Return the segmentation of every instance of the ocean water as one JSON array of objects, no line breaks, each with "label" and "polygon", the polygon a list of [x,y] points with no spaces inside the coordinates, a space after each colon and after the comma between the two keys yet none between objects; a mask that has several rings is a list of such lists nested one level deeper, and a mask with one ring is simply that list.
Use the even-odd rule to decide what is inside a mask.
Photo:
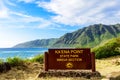
[{"label": "ocean water", "polygon": [[0,48],[0,59],[6,60],[8,57],[19,57],[24,59],[29,58],[31,58],[39,54],[42,54],[49,49],[45,48]]}]

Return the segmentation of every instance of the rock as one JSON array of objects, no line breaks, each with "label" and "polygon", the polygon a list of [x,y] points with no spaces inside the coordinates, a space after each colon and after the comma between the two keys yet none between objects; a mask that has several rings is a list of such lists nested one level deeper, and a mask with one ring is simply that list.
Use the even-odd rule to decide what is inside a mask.
[{"label": "rock", "polygon": [[87,74],[84,76],[84,78],[89,79],[91,78],[91,75]]},{"label": "rock", "polygon": [[64,71],[60,70],[62,71],[41,71],[38,77],[44,77],[48,76],[55,77],[83,77],[87,79],[90,79],[92,77],[101,77],[101,76],[99,72],[94,72],[86,71],[88,72],[84,71]]}]

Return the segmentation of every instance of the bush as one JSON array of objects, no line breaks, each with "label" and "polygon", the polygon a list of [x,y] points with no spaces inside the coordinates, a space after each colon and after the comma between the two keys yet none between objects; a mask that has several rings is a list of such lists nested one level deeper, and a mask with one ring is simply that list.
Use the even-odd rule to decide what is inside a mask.
[{"label": "bush", "polygon": [[120,38],[114,38],[116,39],[112,39],[107,42],[103,44],[101,45],[103,46],[99,46],[95,48],[94,47],[92,51],[95,52],[95,55],[97,59],[104,58],[112,56],[120,55],[120,50],[119,52],[120,46]]},{"label": "bush", "polygon": [[[6,59],[6,63],[7,62],[12,66],[20,66],[25,64],[23,63],[32,62],[38,62],[42,64],[43,62],[43,56],[44,55],[40,54],[38,55],[37,55],[31,59],[23,59],[19,57],[15,57],[11,58],[10,57]],[[0,63],[4,62],[2,61],[4,60],[0,59]]]},{"label": "bush", "polygon": [[40,54],[36,56],[31,59],[32,62],[36,62],[43,63],[43,54]]},{"label": "bush", "polygon": [[24,61],[24,60],[18,57],[13,57],[15,58],[7,58],[6,62],[7,61],[11,66],[16,66],[23,65]]},{"label": "bush", "polygon": [[0,64],[2,64],[4,60],[2,59],[0,59]]}]

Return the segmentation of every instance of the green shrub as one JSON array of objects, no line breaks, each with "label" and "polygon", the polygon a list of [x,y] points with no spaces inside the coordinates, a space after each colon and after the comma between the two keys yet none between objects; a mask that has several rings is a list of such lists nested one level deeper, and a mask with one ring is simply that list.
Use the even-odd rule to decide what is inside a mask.
[{"label": "green shrub", "polygon": [[120,38],[116,38],[112,39],[105,43],[101,45],[94,48],[93,49],[92,51],[95,52],[95,55],[97,59],[104,58],[112,56],[120,55]]},{"label": "green shrub", "polygon": [[3,63],[4,60],[2,59],[0,59],[0,64]]},{"label": "green shrub", "polygon": [[[19,57],[15,57],[11,58],[10,57],[6,59],[6,63],[7,62],[12,66],[17,66],[25,64],[23,63],[32,62],[36,62],[43,63],[43,56],[44,55],[40,54],[36,56],[31,59],[23,59]],[[1,62],[1,61],[0,60],[0,62]]]},{"label": "green shrub", "polygon": [[11,63],[11,66],[16,66],[23,65],[24,61],[24,60],[18,57],[13,57],[15,58],[7,58],[6,62],[7,61],[10,65]]},{"label": "green shrub", "polygon": [[43,63],[43,54],[40,54],[36,56],[31,59],[32,62],[36,62]]}]

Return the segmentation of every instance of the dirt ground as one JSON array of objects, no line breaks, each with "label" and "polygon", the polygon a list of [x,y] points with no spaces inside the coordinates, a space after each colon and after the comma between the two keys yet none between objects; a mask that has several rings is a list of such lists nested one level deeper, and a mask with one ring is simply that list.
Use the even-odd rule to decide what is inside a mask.
[{"label": "dirt ground", "polygon": [[38,74],[43,67],[43,65],[36,62],[34,63],[27,63],[22,66],[13,67],[12,69],[7,72],[1,73],[0,74],[0,80],[36,80]]},{"label": "dirt ground", "polygon": [[117,57],[106,58],[98,60],[96,60],[96,67],[97,71],[99,71],[100,72],[102,76],[107,76],[109,73],[114,72],[119,72],[120,70],[120,56],[115,56]]}]

